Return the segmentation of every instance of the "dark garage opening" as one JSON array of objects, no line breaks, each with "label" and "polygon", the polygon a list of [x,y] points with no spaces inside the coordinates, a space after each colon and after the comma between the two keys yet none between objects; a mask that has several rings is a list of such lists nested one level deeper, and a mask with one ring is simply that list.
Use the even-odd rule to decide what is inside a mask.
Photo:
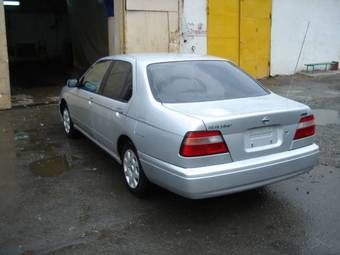
[{"label": "dark garage opening", "polygon": [[9,61],[12,102],[14,106],[18,104],[43,103],[56,100],[62,86],[66,83],[66,79],[77,77],[92,63],[97,59],[108,54],[107,21],[107,13],[105,1],[81,0],[32,0],[28,1],[20,0],[18,6],[5,6],[6,28]]}]

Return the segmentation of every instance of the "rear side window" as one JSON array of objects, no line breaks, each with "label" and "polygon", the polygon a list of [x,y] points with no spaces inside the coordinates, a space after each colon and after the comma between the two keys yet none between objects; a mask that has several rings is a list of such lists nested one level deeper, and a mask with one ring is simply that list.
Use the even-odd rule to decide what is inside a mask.
[{"label": "rear side window", "polygon": [[182,103],[190,102],[213,101],[249,97],[262,96],[269,93],[253,79],[231,63],[224,61],[215,61],[205,60],[203,61],[188,61],[176,62],[158,63],[152,64],[147,67],[148,78],[152,92],[156,100],[165,103]]},{"label": "rear side window", "polygon": [[113,66],[107,77],[106,81],[103,88],[102,95],[116,100],[124,101],[128,101],[132,95],[132,66],[129,62],[121,61],[113,61]]}]

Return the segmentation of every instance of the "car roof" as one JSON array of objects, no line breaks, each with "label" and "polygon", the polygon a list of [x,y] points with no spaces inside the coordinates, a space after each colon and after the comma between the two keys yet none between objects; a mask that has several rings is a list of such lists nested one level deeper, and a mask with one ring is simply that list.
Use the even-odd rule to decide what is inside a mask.
[{"label": "car roof", "polygon": [[169,53],[135,53],[133,54],[127,54],[108,56],[104,58],[101,59],[104,60],[117,60],[121,59],[122,60],[126,60],[128,59],[137,61],[140,64],[149,65],[147,64],[156,63],[167,62],[180,61],[201,60],[227,60],[222,58],[211,56],[204,56],[191,54]]}]

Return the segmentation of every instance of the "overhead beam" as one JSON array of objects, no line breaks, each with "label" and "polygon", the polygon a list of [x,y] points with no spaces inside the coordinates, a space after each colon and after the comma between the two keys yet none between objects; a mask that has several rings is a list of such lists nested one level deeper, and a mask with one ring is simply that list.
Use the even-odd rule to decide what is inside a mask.
[{"label": "overhead beam", "polygon": [[178,1],[176,0],[146,0],[148,1],[142,0],[127,0],[126,3],[126,9],[128,10],[141,11],[167,11],[167,12],[171,11],[178,12]]}]

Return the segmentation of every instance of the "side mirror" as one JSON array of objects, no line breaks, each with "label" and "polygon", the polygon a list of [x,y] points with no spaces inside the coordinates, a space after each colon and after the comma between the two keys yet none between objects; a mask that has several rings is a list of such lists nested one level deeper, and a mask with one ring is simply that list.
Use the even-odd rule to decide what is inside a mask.
[{"label": "side mirror", "polygon": [[70,88],[74,88],[79,86],[79,83],[77,79],[71,79],[67,80],[67,86]]}]

